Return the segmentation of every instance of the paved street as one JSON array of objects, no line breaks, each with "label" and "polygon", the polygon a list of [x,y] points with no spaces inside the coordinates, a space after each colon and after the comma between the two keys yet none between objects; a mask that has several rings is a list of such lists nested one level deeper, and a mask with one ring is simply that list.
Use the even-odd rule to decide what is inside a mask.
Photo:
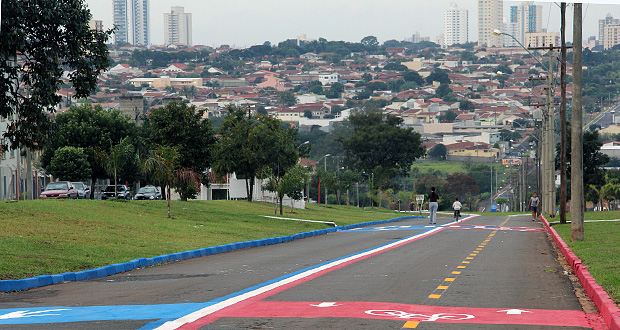
[{"label": "paved street", "polygon": [[531,221],[528,216],[499,217],[493,216],[471,217],[455,224],[449,216],[442,216],[437,226],[430,226],[425,218],[408,219],[385,226],[367,227],[269,246],[247,249],[142,269],[95,280],[54,285],[23,292],[0,294],[0,329],[397,329],[406,328],[429,329],[599,329],[605,329],[598,315],[585,313],[575,295],[569,278],[561,267],[540,223]]}]

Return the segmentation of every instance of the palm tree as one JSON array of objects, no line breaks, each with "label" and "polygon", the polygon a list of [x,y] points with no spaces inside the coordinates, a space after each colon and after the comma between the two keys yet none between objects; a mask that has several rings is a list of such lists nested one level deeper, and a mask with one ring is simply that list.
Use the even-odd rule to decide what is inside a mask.
[{"label": "palm tree", "polygon": [[145,173],[150,173],[158,180],[163,183],[163,188],[166,188],[166,194],[168,218],[171,218],[170,203],[170,187],[175,183],[175,168],[178,162],[179,154],[175,148],[166,146],[159,146],[155,149],[150,151],[149,156],[142,164],[142,171]]},{"label": "palm tree", "polygon": [[186,168],[177,169],[179,157],[179,154],[176,148],[167,146],[159,146],[155,149],[150,151],[149,156],[142,165],[142,172],[149,173],[154,176],[154,178],[163,183],[163,187],[166,191],[168,218],[171,218],[170,204],[171,194],[171,187],[176,184],[183,183],[194,184],[196,191],[200,191],[201,175],[190,169]]},{"label": "palm tree", "polygon": [[95,152],[97,157],[103,164],[105,170],[108,175],[113,176],[114,180],[115,197],[118,196],[117,192],[118,172],[119,170],[127,160],[133,153],[134,149],[133,145],[130,143],[129,138],[125,137],[116,145],[111,147],[110,151],[111,152],[107,153],[101,150],[96,150]]}]

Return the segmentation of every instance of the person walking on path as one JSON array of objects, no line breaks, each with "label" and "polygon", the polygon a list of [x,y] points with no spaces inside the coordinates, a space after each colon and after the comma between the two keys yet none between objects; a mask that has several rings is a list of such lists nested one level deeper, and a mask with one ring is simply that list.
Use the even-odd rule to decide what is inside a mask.
[{"label": "person walking on path", "polygon": [[454,210],[454,218],[457,222],[460,217],[461,217],[460,212],[461,207],[462,209],[462,204],[460,203],[458,198],[455,198],[455,201],[452,206]]},{"label": "person walking on path", "polygon": [[431,192],[429,196],[429,224],[436,224],[436,220],[438,207],[438,202],[439,196],[436,191],[435,187],[431,187]]},{"label": "person walking on path", "polygon": [[538,199],[536,192],[535,194],[534,192],[528,204],[529,207],[532,212],[532,221],[535,221],[537,216],[537,211],[540,201],[539,197]]}]

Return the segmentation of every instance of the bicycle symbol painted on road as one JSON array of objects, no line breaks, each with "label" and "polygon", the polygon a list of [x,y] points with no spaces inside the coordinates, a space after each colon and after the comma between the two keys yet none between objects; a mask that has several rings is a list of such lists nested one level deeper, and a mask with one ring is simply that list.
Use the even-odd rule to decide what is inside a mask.
[{"label": "bicycle symbol painted on road", "polygon": [[475,317],[473,315],[463,314],[459,314],[441,313],[437,314],[429,315],[410,313],[394,310],[369,310],[364,313],[379,316],[387,316],[394,317],[400,319],[415,319],[421,322],[433,322],[439,320],[463,320],[472,319]]}]

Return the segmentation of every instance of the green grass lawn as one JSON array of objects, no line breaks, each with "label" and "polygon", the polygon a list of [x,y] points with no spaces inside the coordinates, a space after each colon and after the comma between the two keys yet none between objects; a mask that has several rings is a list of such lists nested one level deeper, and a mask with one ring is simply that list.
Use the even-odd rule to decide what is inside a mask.
[{"label": "green grass lawn", "polygon": [[[46,274],[54,274],[84,270],[144,257],[150,257],[237,242],[280,236],[326,228],[329,225],[266,218],[265,215],[274,215],[274,204],[240,201],[208,201],[172,202],[172,219],[167,218],[166,201],[135,201],[37,200],[0,204],[0,279],[17,279]],[[334,221],[338,226],[399,217],[398,213],[378,210],[364,210],[342,206],[321,207],[314,204],[307,204],[309,208],[290,214],[290,208],[285,208],[283,217],[327,221]]]},{"label": "green grass lawn", "polygon": [[[553,226],[561,237],[588,268],[588,270],[596,280],[606,291],[615,302],[616,304],[620,304],[620,222],[610,221],[608,222],[586,222],[584,226],[585,236],[585,240],[578,242],[571,242],[571,224],[557,224]],[[585,212],[585,220],[603,220],[620,219],[620,211],[606,211],[602,212]],[[570,221],[570,213],[566,218]]]}]

